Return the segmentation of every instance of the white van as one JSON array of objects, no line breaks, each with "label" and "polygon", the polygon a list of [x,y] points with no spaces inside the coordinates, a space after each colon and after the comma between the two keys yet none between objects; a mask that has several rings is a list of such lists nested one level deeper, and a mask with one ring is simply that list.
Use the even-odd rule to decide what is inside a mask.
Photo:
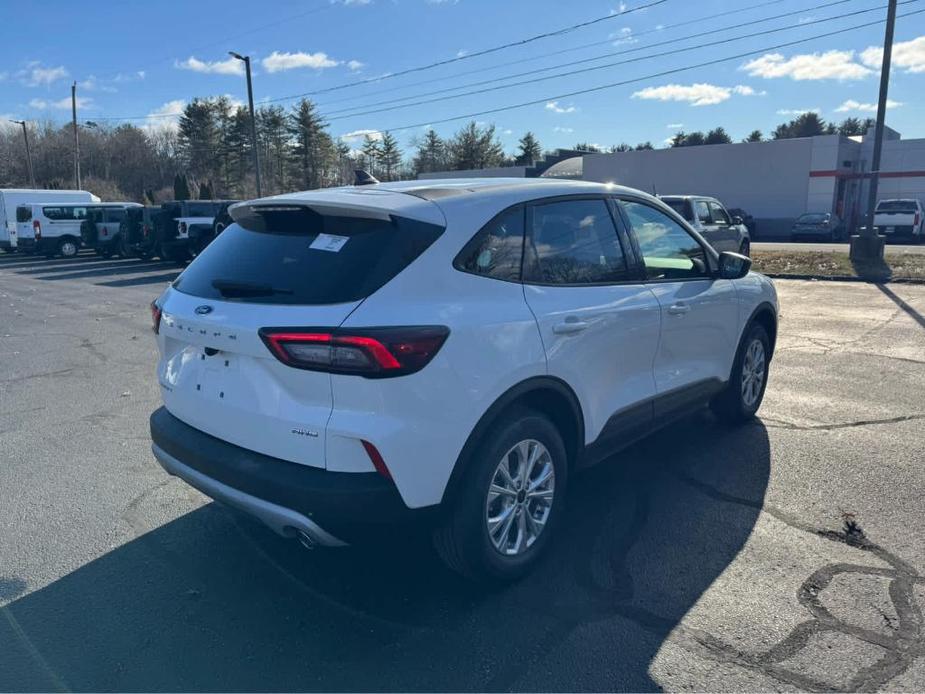
[{"label": "white van", "polygon": [[75,257],[82,244],[82,224],[95,212],[123,211],[129,207],[141,206],[136,203],[115,202],[111,203],[55,203],[29,203],[18,206],[16,211],[18,246],[23,252],[36,252],[51,257],[58,254],[66,258]]},{"label": "white van", "polygon": [[17,247],[17,234],[16,209],[19,205],[27,203],[46,202],[79,203],[100,203],[100,198],[87,191],[69,190],[25,189],[0,189],[0,248],[6,252],[13,252]]}]

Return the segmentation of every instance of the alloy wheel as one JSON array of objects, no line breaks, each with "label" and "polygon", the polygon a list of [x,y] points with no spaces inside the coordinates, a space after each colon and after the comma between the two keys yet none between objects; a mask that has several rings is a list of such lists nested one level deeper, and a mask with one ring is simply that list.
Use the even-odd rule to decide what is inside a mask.
[{"label": "alloy wheel", "polygon": [[545,445],[534,439],[526,439],[514,445],[500,460],[492,476],[486,500],[486,521],[489,538],[497,551],[508,556],[516,556],[528,550],[537,540],[545,528],[552,508],[555,491],[555,472],[552,457]]},{"label": "alloy wheel", "polygon": [[749,345],[746,351],[742,369],[741,392],[743,403],[749,408],[755,405],[760,396],[765,378],[766,358],[764,344],[760,339],[754,339]]}]

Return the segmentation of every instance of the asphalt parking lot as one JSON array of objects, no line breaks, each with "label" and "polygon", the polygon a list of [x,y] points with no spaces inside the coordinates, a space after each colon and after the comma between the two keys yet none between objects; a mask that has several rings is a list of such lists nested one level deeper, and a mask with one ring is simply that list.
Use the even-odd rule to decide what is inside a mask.
[{"label": "asphalt parking lot", "polygon": [[738,430],[724,430],[705,413],[680,423],[573,480],[564,532],[539,570],[517,585],[485,594],[446,571],[420,538],[399,536],[377,549],[308,552],[223,509],[162,472],[150,455],[147,418],[158,402],[148,304],[178,271],[169,263],[97,259],[49,260],[0,255],[0,689],[5,690],[640,690],[925,690],[925,524],[925,286],[778,281],[784,317],[761,420]]}]

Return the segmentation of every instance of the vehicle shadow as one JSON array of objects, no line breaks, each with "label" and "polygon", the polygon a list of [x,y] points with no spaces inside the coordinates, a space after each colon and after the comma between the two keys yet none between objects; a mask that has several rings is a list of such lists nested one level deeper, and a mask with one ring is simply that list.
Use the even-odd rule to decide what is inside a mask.
[{"label": "vehicle shadow", "polygon": [[669,633],[736,556],[752,532],[768,484],[770,453],[767,432],[760,423],[726,431],[705,413],[666,429],[662,434],[573,479],[564,526],[547,559],[521,583],[491,591],[474,587],[447,571],[419,538],[399,536],[380,547],[308,552],[211,503],[118,548],[0,610],[0,690],[38,690],[62,687],[78,690],[304,690],[327,691],[517,690],[546,691],[611,690],[651,691],[660,688],[649,674],[650,665]]}]

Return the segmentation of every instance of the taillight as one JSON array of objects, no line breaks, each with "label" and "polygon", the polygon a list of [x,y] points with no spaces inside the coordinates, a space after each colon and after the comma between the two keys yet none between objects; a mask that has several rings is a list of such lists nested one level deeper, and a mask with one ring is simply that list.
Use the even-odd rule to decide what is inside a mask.
[{"label": "taillight", "polygon": [[149,225],[145,223],[142,227],[143,237],[146,238],[148,237],[150,230]]},{"label": "taillight", "polygon": [[919,214],[917,211],[915,214],[913,226],[918,226],[920,218]]},{"label": "taillight", "polygon": [[162,311],[158,305],[156,301],[152,301],[150,307],[152,323],[153,333],[158,334],[159,332],[159,326],[161,321]]},{"label": "taillight", "polygon": [[404,375],[419,371],[436,355],[448,336],[450,330],[443,326],[422,326],[357,329],[335,329],[264,328],[258,332],[268,348],[282,363],[297,368],[343,374],[353,374],[376,378]]},{"label": "taillight", "polygon": [[41,224],[39,220],[34,220],[33,222],[34,238],[37,240],[41,239]]}]

